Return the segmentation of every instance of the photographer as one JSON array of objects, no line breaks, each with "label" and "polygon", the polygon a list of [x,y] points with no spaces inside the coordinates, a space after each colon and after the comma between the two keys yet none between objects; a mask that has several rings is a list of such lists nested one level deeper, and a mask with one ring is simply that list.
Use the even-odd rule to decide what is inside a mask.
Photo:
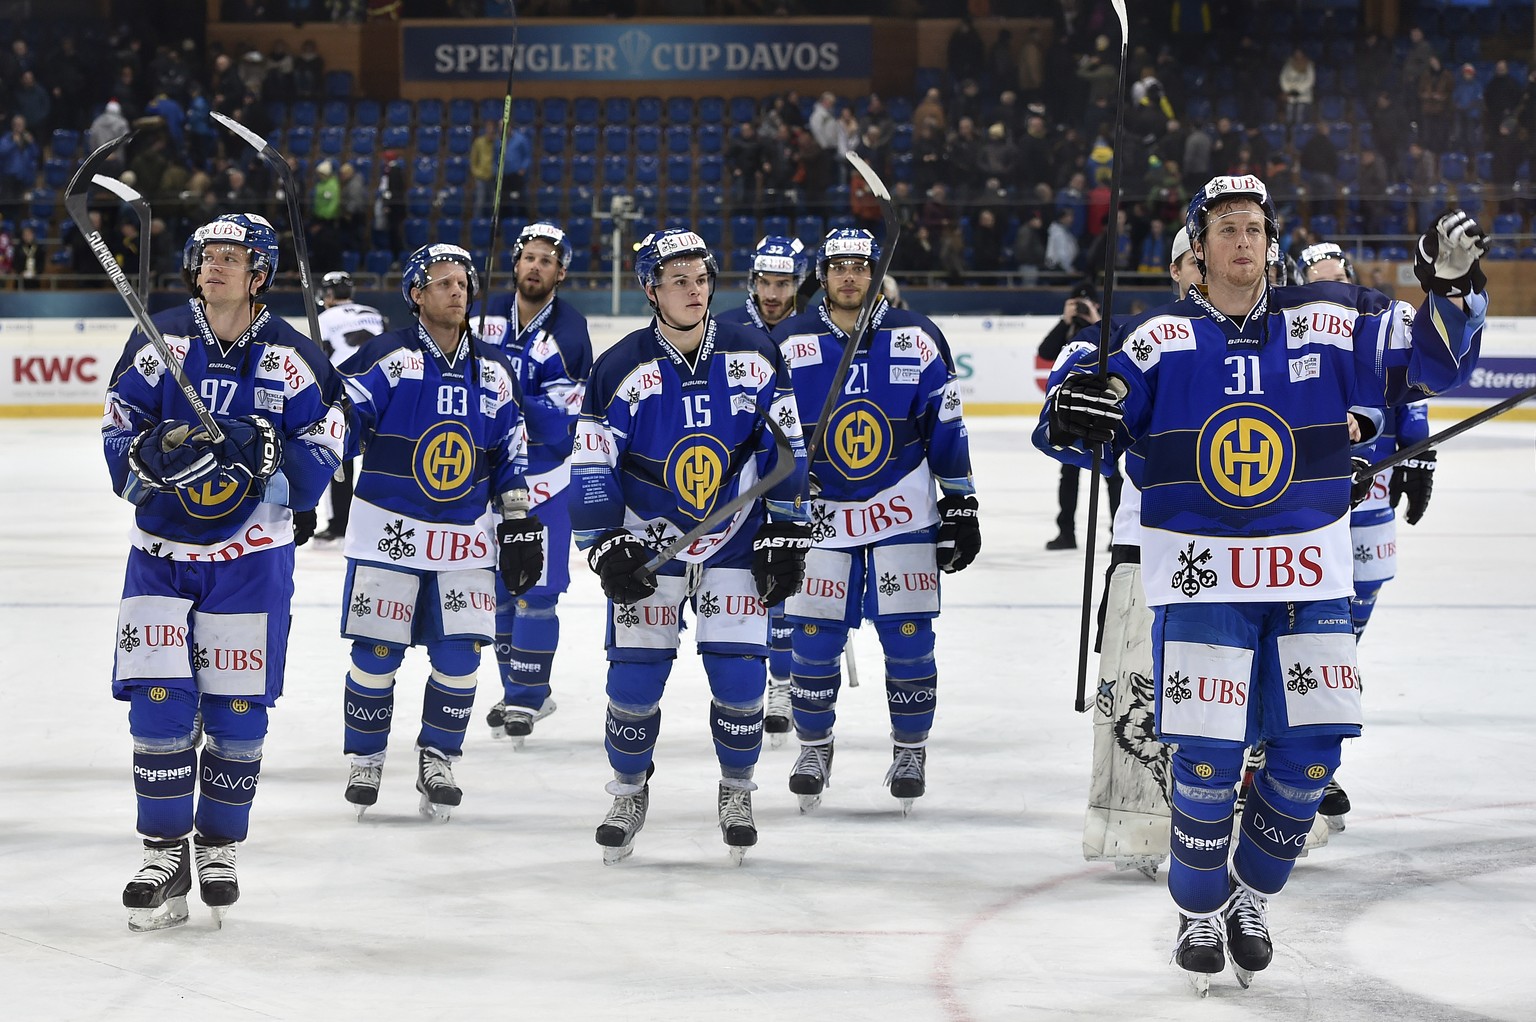
[{"label": "photographer", "polygon": [[[1094,286],[1086,281],[1075,286],[1064,304],[1061,317],[1042,341],[1038,350],[1039,358],[1054,363],[1070,340],[1082,331],[1101,322],[1101,314]],[[1058,492],[1059,510],[1057,518],[1058,535],[1046,544],[1046,550],[1068,550],[1076,548],[1075,523],[1079,484],[1079,469],[1075,466],[1062,464]],[[1111,521],[1118,506],[1122,480],[1117,470],[1108,480]]]}]

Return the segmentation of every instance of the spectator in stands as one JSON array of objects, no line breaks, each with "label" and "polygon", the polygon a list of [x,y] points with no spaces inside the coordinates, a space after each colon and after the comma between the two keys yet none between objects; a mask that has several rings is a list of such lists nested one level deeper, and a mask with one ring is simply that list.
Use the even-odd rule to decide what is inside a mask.
[{"label": "spectator in stands", "polygon": [[1409,30],[1409,44],[1407,52],[1401,63],[1401,76],[1400,81],[1404,88],[1404,93],[1410,96],[1415,96],[1418,83],[1429,67],[1431,60],[1436,58],[1435,50],[1420,27],[1415,26]]},{"label": "spectator in stands", "polygon": [[1026,210],[1027,214],[1016,232],[1013,243],[1014,258],[1023,286],[1032,287],[1038,283],[1040,272],[1046,261],[1045,229],[1041,211],[1037,205]]},{"label": "spectator in stands", "polygon": [[888,143],[892,136],[894,127],[893,120],[884,102],[878,94],[870,93],[865,113],[859,122],[864,132],[873,130],[877,133],[881,144]]},{"label": "spectator in stands", "polygon": [[1417,80],[1417,94],[1419,106],[1419,136],[1426,147],[1437,153],[1445,150],[1449,141],[1452,115],[1451,96],[1454,80],[1450,72],[1442,64],[1438,56],[1431,56],[1426,70]]},{"label": "spectator in stands", "polygon": [[802,109],[798,90],[790,89],[784,94],[782,106],[779,110],[779,114],[784,123],[791,128],[807,128],[806,114]]},{"label": "spectator in stands", "polygon": [[1078,237],[1073,231],[1074,212],[1070,209],[1062,208],[1047,230],[1045,265],[1046,270],[1064,273],[1075,272],[1078,266],[1080,246]]},{"label": "spectator in stands", "polygon": [[987,58],[986,79],[993,94],[1012,89],[1018,82],[1018,65],[1013,49],[1012,33],[1007,27],[999,28],[995,39],[988,52]]},{"label": "spectator in stands", "polygon": [[909,235],[904,234],[892,257],[892,270],[903,274],[909,281],[920,278],[925,283],[931,282],[931,277],[939,269],[939,250],[925,224],[917,223]]},{"label": "spectator in stands", "polygon": [[311,215],[307,227],[311,260],[316,266],[339,265],[343,245],[341,223],[341,185],[331,160],[324,160],[315,166],[315,182],[313,187]]},{"label": "spectator in stands", "polygon": [[343,248],[361,251],[366,247],[366,228],[369,199],[366,183],[351,162],[341,164],[338,173],[340,188],[340,223]]},{"label": "spectator in stands", "polygon": [[[1184,179],[1178,162],[1173,160],[1165,161],[1153,156],[1148,158],[1148,168],[1144,180],[1147,191],[1147,206],[1152,216],[1159,220],[1179,221],[1187,208],[1188,197],[1184,187]],[[1147,272],[1160,273],[1169,261],[1164,253],[1150,264],[1153,268]]]},{"label": "spectator in stands", "polygon": [[180,157],[185,157],[187,152],[186,137],[186,114],[180,103],[167,93],[161,92],[156,95],[146,107],[145,116],[159,118],[169,138],[172,150]]},{"label": "spectator in stands", "polygon": [[1028,103],[1042,99],[1042,90],[1046,80],[1047,53],[1046,40],[1049,29],[1043,29],[1035,22],[1026,22],[1018,55],[1016,86],[1023,102]]},{"label": "spectator in stands", "polygon": [[1280,93],[1286,114],[1286,122],[1293,125],[1310,122],[1311,118],[1316,80],[1316,68],[1312,61],[1301,48],[1297,47],[1280,71],[1279,78]]},{"label": "spectator in stands", "polygon": [[121,104],[124,116],[132,123],[142,114],[143,104],[145,98],[134,67],[126,64],[119,68],[116,80],[109,91]]},{"label": "spectator in stands", "polygon": [[1382,220],[1387,211],[1384,199],[1389,180],[1384,162],[1373,148],[1366,148],[1360,152],[1354,192],[1360,199],[1361,214],[1364,218],[1367,233],[1380,233]]},{"label": "spectator in stands", "polygon": [[[1111,111],[1111,123],[1113,119],[1112,111],[1118,88],[1118,67],[1108,59],[1109,39],[1102,35],[1096,38],[1094,52],[1081,56],[1075,74],[1087,84],[1087,102],[1090,108],[1097,107]],[[1091,128],[1097,128],[1096,118]]]},{"label": "spectator in stands", "polygon": [[388,149],[381,155],[382,167],[374,201],[372,221],[373,237],[373,249],[386,249],[397,256],[405,250],[403,229],[406,216],[406,178],[404,166],[397,151]]},{"label": "spectator in stands", "polygon": [[1536,138],[1536,66],[1532,66],[1528,73],[1528,78],[1519,107],[1518,121],[1527,133],[1529,137]]},{"label": "spectator in stands", "polygon": [[325,70],[324,60],[319,53],[315,39],[306,39],[301,44],[301,49],[293,62],[293,95],[296,100],[318,101],[321,97]]},{"label": "spectator in stands", "polygon": [[1530,140],[1522,133],[1517,116],[1512,112],[1499,121],[1490,140],[1492,156],[1491,165],[1491,183],[1504,188],[1510,187],[1516,179],[1519,166],[1528,158],[1530,150]]},{"label": "spectator in stands", "polygon": [[491,213],[496,169],[496,156],[500,146],[501,120],[488,118],[482,125],[482,132],[472,141],[469,156],[469,170],[472,183],[472,218],[490,217]]},{"label": "spectator in stands", "polygon": [[[69,269],[72,274],[81,275],[90,275],[90,282],[83,286],[92,287],[108,287],[108,281],[99,271],[99,266],[86,241],[86,235],[78,229],[67,234],[66,240],[70,253]],[[103,215],[99,209],[88,209],[87,217],[91,232],[99,235],[103,230]]]},{"label": "spectator in stands", "polygon": [[1025,120],[1024,130],[1018,141],[1018,158],[1015,179],[1022,190],[1033,189],[1037,184],[1054,182],[1052,151],[1044,116],[1031,113]]},{"label": "spectator in stands", "polygon": [[970,14],[962,15],[947,44],[947,68],[952,79],[956,81],[967,78],[978,78],[984,73],[986,66],[985,45],[976,30]]},{"label": "spectator in stands", "polygon": [[1331,198],[1336,194],[1339,165],[1338,149],[1332,137],[1332,125],[1326,121],[1319,121],[1313,134],[1302,147],[1299,158],[1306,185],[1314,197]]},{"label": "spectator in stands", "polygon": [[839,178],[846,184],[851,169],[846,159],[848,153],[857,151],[861,143],[859,122],[851,107],[845,106],[838,115],[836,123],[837,131],[837,142],[834,156]]},{"label": "spectator in stands", "polygon": [[1483,97],[1486,113],[1484,123],[1494,129],[1519,107],[1522,93],[1521,85],[1510,75],[1508,61],[1500,60],[1494,64],[1492,75],[1484,89]]},{"label": "spectator in stands", "polygon": [[914,183],[917,189],[924,193],[944,175],[944,163],[947,140],[939,120],[930,116],[917,122],[919,126],[914,137],[913,145],[914,167]]},{"label": "spectator in stands", "polygon": [[183,60],[179,47],[163,43],[157,45],[148,72],[148,82],[153,92],[166,94],[174,97],[180,102],[185,103],[193,77]]},{"label": "spectator in stands", "polygon": [[774,138],[765,141],[763,149],[762,182],[762,210],[764,215],[793,215],[797,201],[795,177],[799,162],[799,146],[788,124],[779,123]]},{"label": "spectator in stands", "polygon": [[[986,274],[997,274],[1004,270],[1003,253],[1004,244],[1003,229],[996,212],[991,208],[983,208],[978,212],[971,231],[971,250],[970,267],[973,271]],[[1004,282],[994,277],[979,281],[984,285],[993,286]]]},{"label": "spectator in stands", "polygon": [[804,171],[802,183],[808,196],[822,196],[829,185],[840,179],[835,170],[844,131],[839,125],[835,94],[823,91],[813,107],[809,121],[808,132],[815,146],[803,146],[801,155]]},{"label": "spectator in stands", "polygon": [[40,287],[40,280],[45,270],[46,262],[43,244],[37,236],[34,226],[30,223],[24,223],[20,230],[20,234],[11,251],[11,270],[20,280],[22,290],[34,290]]},{"label": "spectator in stands", "polygon": [[[16,114],[11,117],[9,132],[0,138],[0,205],[20,202],[27,191],[35,185],[40,163],[40,149],[24,115]],[[2,217],[12,211],[0,212]]]},{"label": "spectator in stands", "polygon": [[913,114],[913,123],[921,131],[930,120],[937,126],[941,136],[947,131],[947,115],[940,90],[936,87],[930,87],[926,92],[923,99],[915,108]]},{"label": "spectator in stands", "polygon": [[1451,102],[1454,114],[1453,145],[1462,150],[1472,151],[1481,148],[1481,128],[1484,103],[1484,88],[1477,76],[1476,68],[1470,63],[1465,63],[1461,67],[1452,89]]},{"label": "spectator in stands", "polygon": [[760,216],[758,196],[763,168],[763,146],[753,122],[749,120],[735,125],[727,138],[725,150],[725,164],[730,180],[730,202],[733,211],[755,217]]},{"label": "spectator in stands", "polygon": [[1371,89],[1385,87],[1395,70],[1395,59],[1392,44],[1377,31],[1369,30],[1359,39],[1356,47],[1355,64],[1358,81]]},{"label": "spectator in stands", "polygon": [[244,102],[245,86],[236,69],[234,61],[228,54],[220,53],[214,59],[212,72],[208,85],[208,91],[212,107],[215,111],[232,116]]},{"label": "spectator in stands", "polygon": [[961,286],[965,284],[967,271],[965,256],[965,247],[963,235],[959,225],[955,224],[944,231],[939,244],[939,268],[942,274],[942,282],[949,286]]},{"label": "spectator in stands", "polygon": [[1186,191],[1197,189],[1213,176],[1213,149],[1214,141],[1203,125],[1197,124],[1191,126],[1185,137],[1183,152],[1179,161],[1183,172],[1183,185]]},{"label": "spectator in stands", "polygon": [[48,90],[38,82],[35,72],[26,69],[21,75],[13,90],[12,101],[12,111],[25,117],[28,125],[35,131],[46,137],[51,128],[52,100]]},{"label": "spectator in stands", "polygon": [[133,216],[120,216],[117,225],[117,235],[110,244],[109,248],[116,262],[130,280],[136,280],[140,266],[141,242],[138,219]]},{"label": "spectator in stands", "polygon": [[1003,123],[997,122],[988,127],[986,140],[981,143],[977,157],[977,171],[983,179],[993,178],[1011,185],[1017,177],[1020,156],[1018,147],[1012,142]]},{"label": "spectator in stands", "polygon": [[1145,274],[1158,273],[1171,264],[1171,253],[1172,239],[1167,235],[1165,223],[1162,219],[1153,218],[1149,223],[1146,235],[1141,244],[1138,271]]},{"label": "spectator in stands", "polygon": [[940,173],[941,182],[951,185],[959,198],[968,198],[980,182],[978,167],[979,150],[981,141],[976,132],[974,121],[969,117],[961,117],[957,123],[956,129],[946,141],[944,165]]},{"label": "spectator in stands", "polygon": [[264,102],[291,102],[295,99],[294,78],[294,60],[286,40],[280,37],[273,41],[266,62],[266,70],[260,86],[259,92]]},{"label": "spectator in stands", "polygon": [[1409,139],[1410,126],[1407,114],[1390,90],[1383,89],[1378,92],[1370,114],[1374,146],[1386,164],[1386,171],[1390,178],[1403,176],[1402,155]]},{"label": "spectator in stands", "polygon": [[53,125],[58,128],[77,129],[87,121],[86,114],[91,102],[90,91],[93,83],[87,80],[88,60],[78,49],[75,35],[66,33],[59,39],[57,48],[49,54],[47,66],[47,85],[52,103]]},{"label": "spectator in stands", "polygon": [[936,183],[928,190],[918,221],[928,228],[931,236],[935,238],[942,238],[942,232],[959,219],[955,207],[950,201],[949,187],[941,181]]}]

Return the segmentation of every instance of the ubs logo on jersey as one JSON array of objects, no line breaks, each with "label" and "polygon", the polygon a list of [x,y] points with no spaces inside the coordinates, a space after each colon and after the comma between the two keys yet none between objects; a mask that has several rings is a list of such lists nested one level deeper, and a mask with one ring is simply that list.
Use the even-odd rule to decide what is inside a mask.
[{"label": "ubs logo on jersey", "polygon": [[249,477],[237,479],[221,473],[213,479],[194,488],[177,488],[175,492],[188,516],[204,520],[221,518],[240,506],[251,482]]},{"label": "ubs logo on jersey", "polygon": [[1201,427],[1198,441],[1200,482],[1209,496],[1224,506],[1247,509],[1261,507],[1274,501],[1286,490],[1293,476],[1295,458],[1294,439],[1288,424],[1273,411],[1261,405],[1238,403],[1218,410]]},{"label": "ubs logo on jersey", "polygon": [[417,442],[413,458],[413,472],[420,488],[431,499],[442,502],[452,501],[466,494],[474,483],[475,450],[473,440],[463,423],[449,420],[438,423],[428,429]]},{"label": "ubs logo on jersey", "polygon": [[680,497],[679,507],[683,512],[699,520],[708,516],[723,483],[730,454],[718,439],[704,434],[693,434],[684,437],[675,445],[667,459],[667,478],[671,480],[674,492]]},{"label": "ubs logo on jersey", "polygon": [[831,441],[827,453],[830,460],[847,479],[865,479],[877,473],[891,457],[891,429],[889,421],[877,404],[865,398],[845,403],[833,413],[831,420]]}]

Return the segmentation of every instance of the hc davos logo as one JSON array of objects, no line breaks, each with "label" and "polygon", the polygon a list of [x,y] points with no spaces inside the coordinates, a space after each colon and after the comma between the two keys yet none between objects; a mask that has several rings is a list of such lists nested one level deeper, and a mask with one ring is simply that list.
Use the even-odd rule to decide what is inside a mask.
[{"label": "hc davos logo", "polygon": [[192,517],[204,520],[221,518],[240,506],[251,482],[248,476],[244,478],[246,485],[241,485],[241,481],[221,473],[213,479],[193,488],[177,488],[175,492],[186,513]]},{"label": "hc davos logo", "polygon": [[413,457],[413,472],[420,489],[432,500],[442,502],[452,501],[466,494],[474,484],[475,446],[467,427],[461,422],[446,420],[429,427],[415,445]]},{"label": "hc davos logo", "polygon": [[852,480],[864,479],[875,475],[891,457],[891,429],[890,422],[878,405],[866,399],[858,399],[842,405],[833,414],[831,432],[832,441],[827,450],[828,457],[845,477]]},{"label": "hc davos logo", "polygon": [[1213,500],[1227,507],[1249,509],[1264,506],[1276,500],[1287,488],[1294,472],[1295,454],[1294,438],[1287,423],[1269,408],[1255,404],[1239,403],[1224,407],[1210,416],[1199,430],[1198,445],[1199,476],[1202,487]]},{"label": "hc davos logo", "polygon": [[642,30],[629,30],[618,36],[618,49],[628,65],[630,74],[638,77],[645,74],[652,47],[652,37]]},{"label": "hc davos logo", "polygon": [[680,499],[679,508],[699,521],[708,516],[723,483],[730,454],[719,440],[706,434],[693,434],[684,437],[674,446],[667,459],[666,475]]}]

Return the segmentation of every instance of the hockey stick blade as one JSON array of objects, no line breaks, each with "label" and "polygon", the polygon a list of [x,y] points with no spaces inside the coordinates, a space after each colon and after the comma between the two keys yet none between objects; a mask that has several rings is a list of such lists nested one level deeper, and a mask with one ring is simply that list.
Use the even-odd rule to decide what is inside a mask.
[{"label": "hockey stick blade", "polygon": [[153,322],[146,308],[97,230],[92,226],[88,212],[89,187],[105,160],[122,140],[120,139],[100,147],[83,162],[67,186],[64,203],[66,210],[132,315],[138,328],[148,339],[162,359],[185,399],[214,444],[221,442],[225,436],[186,374],[181,362]]},{"label": "hockey stick blade", "polygon": [[[900,222],[896,215],[888,188],[868,164],[854,152],[848,152],[847,158],[880,202],[884,224],[884,248],[855,321],[855,328],[844,350],[806,447],[808,471],[825,442],[826,430],[840,390],[872,318],[877,301],[881,298],[883,280],[889,268],[900,234]],[[809,497],[809,474],[803,499]]]},{"label": "hockey stick blade", "polygon": [[214,110],[210,116],[256,151],[261,159],[280,177],[284,192],[305,308],[310,338],[317,346],[321,346],[321,334],[318,322],[318,311],[310,270],[306,233],[302,221],[296,183],[286,158],[264,139],[234,119]]},{"label": "hockey stick blade", "polygon": [[1417,457],[1442,443],[1502,414],[1522,403],[1536,397],[1536,386],[1512,395],[1499,403],[1461,420],[1441,431],[1401,449],[1366,469],[1366,475],[1373,476]]},{"label": "hockey stick blade", "polygon": [[113,193],[133,208],[140,222],[139,277],[139,292],[141,297],[147,302],[151,289],[150,250],[152,226],[152,214],[150,205],[139,192],[120,180],[96,173],[91,180],[93,184]]},{"label": "hockey stick blade", "polygon": [[719,525],[767,493],[794,470],[794,454],[788,439],[770,414],[758,407],[756,411],[773,438],[776,457],[772,469],[755,484],[715,510],[690,531],[665,546],[636,573],[637,577],[651,578],[660,567]]}]

